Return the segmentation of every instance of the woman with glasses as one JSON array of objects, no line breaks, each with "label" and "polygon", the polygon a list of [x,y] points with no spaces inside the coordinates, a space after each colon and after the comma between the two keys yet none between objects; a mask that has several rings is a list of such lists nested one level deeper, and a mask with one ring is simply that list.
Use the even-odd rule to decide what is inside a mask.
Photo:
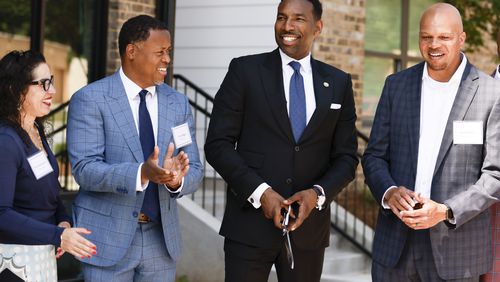
[{"label": "woman with glasses", "polygon": [[96,254],[95,245],[82,236],[91,232],[85,228],[71,228],[69,218],[59,196],[58,167],[56,160],[50,149],[45,137],[42,117],[49,113],[55,91],[52,74],[42,54],[32,51],[11,51],[0,60],[0,175],[0,281],[48,281],[57,281],[57,271],[55,259],[60,257],[65,251],[80,258],[86,258]]}]

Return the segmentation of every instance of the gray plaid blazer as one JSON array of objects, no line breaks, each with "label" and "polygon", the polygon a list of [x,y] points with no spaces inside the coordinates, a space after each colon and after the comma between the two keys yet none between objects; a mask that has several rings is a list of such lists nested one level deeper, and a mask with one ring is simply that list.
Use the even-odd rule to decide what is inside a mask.
[{"label": "gray plaid blazer", "polygon": [[[468,63],[464,72],[459,89],[449,116],[435,168],[431,191],[431,197],[434,201],[447,204],[453,211],[456,221],[455,227],[442,222],[430,229],[430,234],[433,254],[438,273],[443,280],[476,277],[488,271],[492,265],[492,251],[489,206],[498,200],[500,192],[500,83]],[[405,186],[413,190],[415,183],[418,153],[421,91],[421,85],[424,62],[388,77],[378,106],[368,146],[363,157],[363,167],[367,182],[378,203],[381,203],[384,192],[391,186]],[[410,229],[405,225],[389,210],[381,208],[376,228],[373,250],[373,260],[387,267],[394,267],[401,257]],[[458,120],[483,121],[483,145],[461,145],[453,144],[453,122]]]}]

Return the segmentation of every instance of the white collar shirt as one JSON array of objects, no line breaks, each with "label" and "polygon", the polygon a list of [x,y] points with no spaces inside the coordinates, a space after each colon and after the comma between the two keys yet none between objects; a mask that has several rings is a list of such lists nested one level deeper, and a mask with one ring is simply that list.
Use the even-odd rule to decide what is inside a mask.
[{"label": "white collar shirt", "polygon": [[427,63],[424,64],[421,93],[420,129],[418,155],[417,172],[415,186],[415,192],[420,193],[423,197],[430,198],[431,194],[431,189],[434,171],[443,136],[454,101],[460,85],[462,76],[464,72],[467,62],[466,56],[462,54],[462,61],[458,68],[448,82],[438,82],[430,77],[427,70]]},{"label": "white collar shirt", "polygon": [[285,97],[287,104],[287,110],[289,114],[289,93],[290,81],[292,76],[294,72],[293,68],[288,64],[293,61],[299,62],[301,66],[300,71],[304,81],[305,94],[306,102],[306,123],[308,123],[314,112],[316,107],[316,103],[315,98],[312,72],[311,61],[311,55],[310,53],[305,57],[300,60],[296,60],[286,55],[280,48],[279,51],[281,58],[283,74],[283,82]]},{"label": "white collar shirt", "polygon": [[[119,73],[130,105],[135,124],[138,133],[139,135],[139,127],[138,120],[140,99],[139,92],[143,89],[135,83],[126,76],[121,67]],[[150,115],[151,120],[155,139],[155,144],[157,143],[158,123],[158,105],[156,91],[156,86],[151,86],[144,89],[148,91],[148,93],[146,96],[146,106]]]},{"label": "white collar shirt", "polygon": [[500,79],[500,65],[498,65],[496,69],[495,75],[495,79]]}]

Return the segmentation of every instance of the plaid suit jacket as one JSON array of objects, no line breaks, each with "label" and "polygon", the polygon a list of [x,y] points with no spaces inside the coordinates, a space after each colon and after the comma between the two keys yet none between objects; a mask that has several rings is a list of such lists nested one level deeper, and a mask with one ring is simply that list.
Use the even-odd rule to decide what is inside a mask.
[{"label": "plaid suit jacket", "polygon": [[[500,203],[496,203],[490,208],[491,213],[492,235],[493,241],[493,245],[492,249],[494,261],[492,270],[482,277],[480,281],[487,282],[491,282],[500,280],[500,269],[495,265],[500,265],[500,249],[499,247],[497,251],[497,246],[500,246],[500,221],[500,207]],[[494,79],[498,68],[500,68],[500,65],[492,72],[491,75]]]},{"label": "plaid suit jacket", "polygon": [[[443,280],[476,277],[490,269],[492,264],[491,236],[488,207],[498,200],[500,193],[500,84],[468,63],[447,122],[436,164],[431,189],[431,197],[434,201],[447,204],[453,211],[456,221],[456,227],[449,226],[442,222],[430,229],[432,250],[437,270]],[[421,85],[424,62],[388,77],[378,106],[369,143],[363,158],[363,165],[366,181],[377,201],[381,203],[384,192],[391,186],[404,186],[414,189],[416,175],[420,122]],[[373,259],[383,265],[389,267],[395,266],[401,257],[410,229],[405,225],[390,211],[381,208],[376,228],[373,251]],[[483,145],[453,144],[453,120],[483,121]]]}]

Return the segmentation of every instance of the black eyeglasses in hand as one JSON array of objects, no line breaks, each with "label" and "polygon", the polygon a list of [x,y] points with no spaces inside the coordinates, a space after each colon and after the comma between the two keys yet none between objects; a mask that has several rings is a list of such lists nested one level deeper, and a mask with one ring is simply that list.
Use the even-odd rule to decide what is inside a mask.
[{"label": "black eyeglasses in hand", "polygon": [[53,74],[50,78],[50,79],[45,78],[40,80],[31,82],[30,85],[41,85],[44,91],[49,91],[50,87],[50,85],[54,85],[54,79]]}]

